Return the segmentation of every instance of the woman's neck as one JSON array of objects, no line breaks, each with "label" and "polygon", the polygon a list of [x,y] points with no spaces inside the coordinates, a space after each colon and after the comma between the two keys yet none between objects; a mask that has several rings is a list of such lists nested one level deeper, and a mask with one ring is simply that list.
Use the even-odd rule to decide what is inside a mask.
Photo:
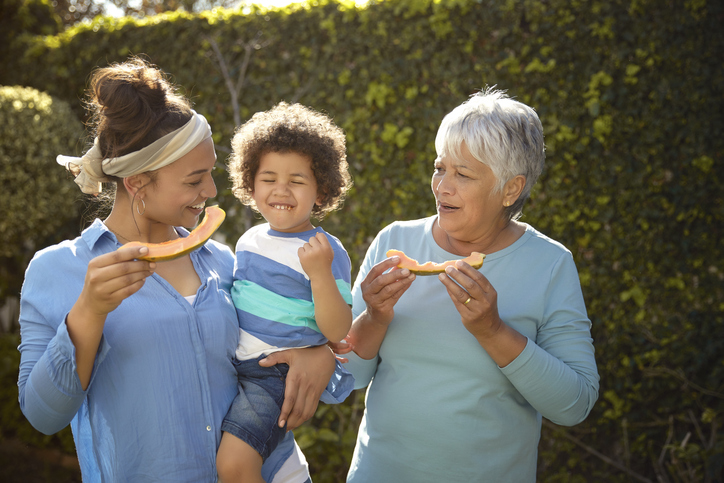
[{"label": "woman's neck", "polygon": [[173,226],[152,222],[146,218],[133,212],[130,203],[119,202],[117,198],[109,215],[104,221],[107,228],[114,233],[119,241],[124,244],[133,241],[138,241],[146,243],[160,243],[178,238],[178,234]]},{"label": "woman's neck", "polygon": [[511,245],[521,237],[525,231],[525,225],[513,220],[507,222],[503,225],[499,227],[495,227],[470,240],[460,239],[442,229],[439,225],[436,219],[432,226],[433,238],[440,247],[449,252],[461,256],[468,256],[473,252],[477,252],[485,254],[490,254],[501,250]]}]

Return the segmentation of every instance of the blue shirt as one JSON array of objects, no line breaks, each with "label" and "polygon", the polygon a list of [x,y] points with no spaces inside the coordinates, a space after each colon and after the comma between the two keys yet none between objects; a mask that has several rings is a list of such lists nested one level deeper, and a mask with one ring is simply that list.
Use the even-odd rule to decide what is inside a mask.
[{"label": "blue shirt", "polygon": [[[525,233],[509,247],[487,255],[481,270],[496,290],[499,315],[503,321],[529,339],[522,353],[506,367],[498,367],[464,326],[444,286],[436,276],[419,276],[395,304],[395,313],[376,358],[367,361],[349,353],[348,367],[360,387],[368,385],[365,408],[347,482],[403,483],[476,482],[507,483],[534,483],[542,415],[559,425],[573,425],[586,418],[598,396],[599,382],[588,318],[574,261],[569,250],[527,225]],[[366,308],[359,285],[371,268],[386,257],[386,250],[394,248],[421,262],[463,258],[444,251],[431,236],[435,216],[420,220],[394,223],[381,231],[370,246],[353,289],[355,317]]]},{"label": "blue shirt", "polygon": [[[21,409],[33,426],[44,434],[52,434],[71,424],[84,482],[121,481],[216,482],[215,458],[221,435],[220,424],[237,392],[237,378],[232,362],[238,338],[238,320],[230,295],[234,257],[229,248],[212,241],[190,255],[201,282],[193,306],[161,277],[155,274],[148,278],[141,290],[121,303],[119,307],[108,315],[88,388],[83,391],[76,370],[74,347],[68,335],[65,318],[81,292],[88,264],[94,257],[117,249],[121,245],[100,221],[96,220],[80,237],[45,249],[37,253],[28,267],[21,295],[20,319],[21,333],[21,359],[18,384]],[[264,464],[263,475],[268,482],[292,451],[294,442],[291,433]]]}]

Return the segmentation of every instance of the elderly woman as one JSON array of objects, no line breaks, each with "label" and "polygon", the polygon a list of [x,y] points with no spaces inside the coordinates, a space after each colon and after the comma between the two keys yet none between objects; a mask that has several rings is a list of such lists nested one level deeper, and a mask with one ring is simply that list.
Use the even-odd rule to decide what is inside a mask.
[{"label": "elderly woman", "polygon": [[[347,482],[534,482],[542,415],[559,425],[573,425],[585,420],[598,396],[598,377],[588,317],[574,260],[565,247],[517,219],[542,169],[545,156],[541,122],[533,109],[492,89],[475,95],[447,115],[439,128],[431,187],[436,200],[436,214],[424,219],[392,223],[380,232],[370,246],[353,289],[355,319],[348,340],[353,350],[346,366],[354,374],[359,388],[369,385],[365,410]],[[421,277],[396,267],[400,258],[385,256],[388,249],[398,249],[417,260],[438,262],[469,256],[473,251],[487,254],[480,271],[461,261],[437,276]]]}]

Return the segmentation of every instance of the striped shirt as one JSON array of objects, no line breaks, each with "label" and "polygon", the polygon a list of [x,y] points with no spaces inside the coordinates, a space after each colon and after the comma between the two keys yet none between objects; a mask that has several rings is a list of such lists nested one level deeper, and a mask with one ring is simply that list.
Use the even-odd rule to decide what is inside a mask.
[{"label": "striped shirt", "polygon": [[253,359],[282,349],[321,345],[328,342],[317,327],[314,316],[314,305],[310,281],[299,262],[298,249],[317,233],[325,233],[334,251],[332,271],[343,298],[351,305],[351,264],[348,254],[338,239],[327,233],[320,227],[300,233],[282,233],[274,230],[266,223],[251,228],[237,241],[232,296],[239,317],[240,335],[236,356],[239,360]]}]

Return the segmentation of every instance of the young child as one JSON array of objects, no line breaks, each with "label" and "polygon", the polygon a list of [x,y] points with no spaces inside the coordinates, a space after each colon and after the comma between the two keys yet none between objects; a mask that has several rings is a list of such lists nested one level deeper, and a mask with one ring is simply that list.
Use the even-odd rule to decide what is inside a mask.
[{"label": "young child", "polygon": [[[237,242],[232,297],[239,317],[240,336],[235,363],[242,389],[232,405],[222,425],[223,435],[217,458],[217,468],[222,482],[262,482],[261,465],[285,435],[286,423],[278,425],[288,365],[282,363],[266,369],[257,362],[272,352],[289,348],[311,346],[343,340],[351,325],[351,265],[348,254],[338,239],[313,226],[310,217],[320,218],[339,207],[351,184],[347,161],[344,133],[330,118],[304,106],[282,102],[270,110],[256,114],[235,132],[229,166],[233,193],[242,202],[260,213],[267,222],[249,229]],[[335,402],[343,401],[353,388],[353,377],[347,372],[331,391]]]}]

